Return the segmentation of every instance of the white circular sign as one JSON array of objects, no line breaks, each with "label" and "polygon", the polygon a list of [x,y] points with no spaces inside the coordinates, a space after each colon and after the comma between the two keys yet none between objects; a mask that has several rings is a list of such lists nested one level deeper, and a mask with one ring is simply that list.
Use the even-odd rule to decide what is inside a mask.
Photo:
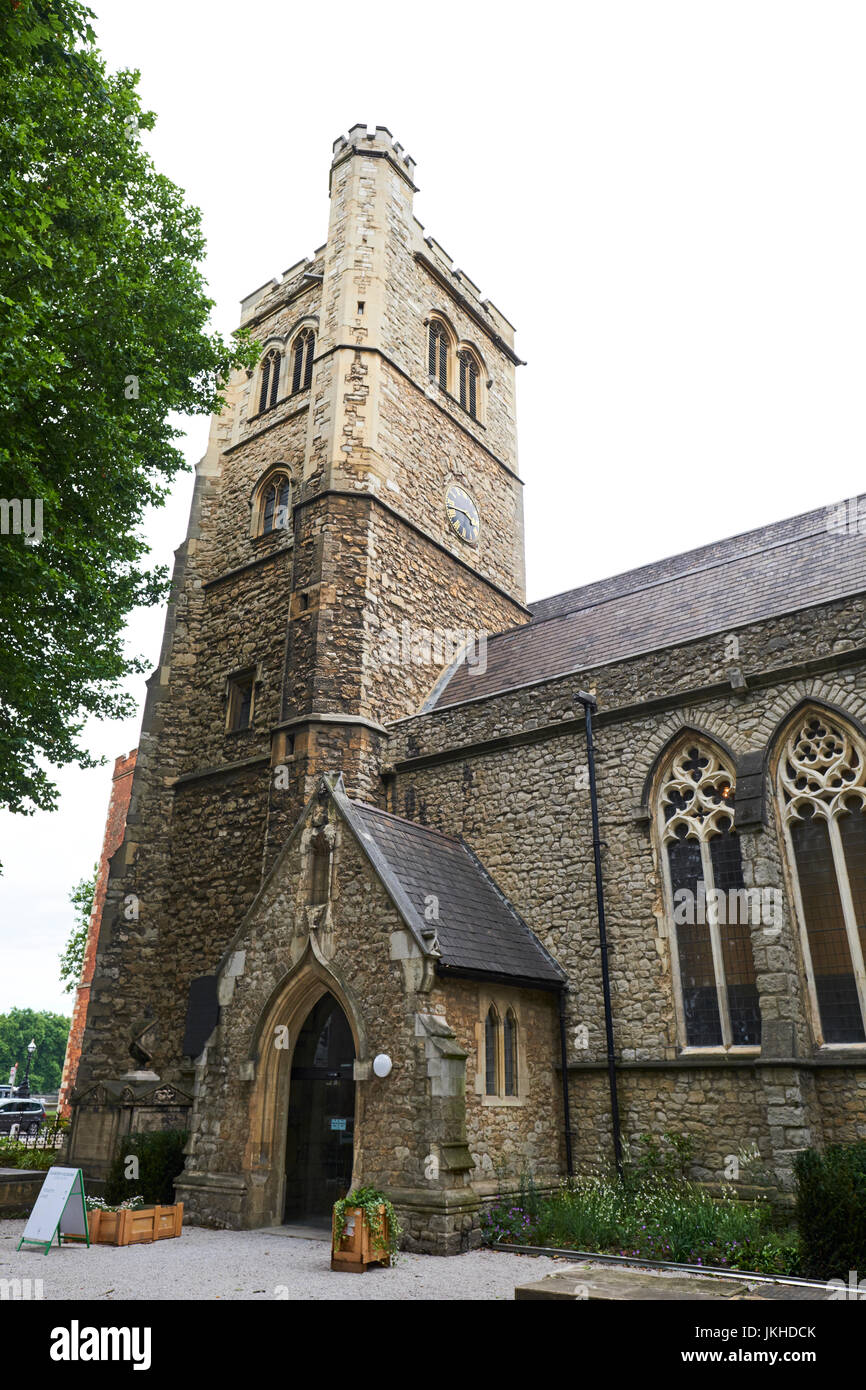
[{"label": "white circular sign", "polygon": [[383,1053],[376,1056],[373,1061],[373,1068],[374,1074],[378,1077],[383,1078],[388,1076],[392,1069],[392,1063],[391,1059],[388,1055]]}]

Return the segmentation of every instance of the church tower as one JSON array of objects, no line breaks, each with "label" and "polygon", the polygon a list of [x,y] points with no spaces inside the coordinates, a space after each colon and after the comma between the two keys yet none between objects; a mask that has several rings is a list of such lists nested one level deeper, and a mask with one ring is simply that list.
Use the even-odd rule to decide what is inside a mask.
[{"label": "church tower", "polygon": [[[309,407],[305,410],[303,454],[290,460],[295,478],[293,583],[281,711],[296,761],[300,801],[305,799],[320,771],[340,767],[350,789],[374,795],[385,724],[419,708],[454,646],[525,619],[521,484],[517,476],[514,383],[516,358],[511,326],[424,231],[413,215],[414,165],[384,127],[356,127],[335,143],[330,176],[330,225],[322,262]],[[279,288],[254,306],[255,322],[271,332],[281,299]]]},{"label": "church tower", "polygon": [[380,768],[388,761],[389,725],[419,709],[461,647],[469,645],[470,665],[483,666],[486,634],[525,622],[522,499],[517,469],[514,328],[413,216],[415,166],[386,128],[357,126],[335,142],[330,170],[330,214],[326,244],[242,301],[242,320],[262,347],[257,368],[234,376],[197,473],[188,534],[177,558],[162,653],[150,680],[124,842],[112,861],[79,1074],[79,1095],[98,1084],[102,1118],[96,1127],[77,1115],[74,1148],[81,1161],[99,1168],[110,1135],[127,1122],[111,1110],[121,1094],[132,1108],[189,1103],[193,1060],[185,1036],[197,980],[212,977],[229,942],[324,772],[342,774],[347,795],[381,803]]}]

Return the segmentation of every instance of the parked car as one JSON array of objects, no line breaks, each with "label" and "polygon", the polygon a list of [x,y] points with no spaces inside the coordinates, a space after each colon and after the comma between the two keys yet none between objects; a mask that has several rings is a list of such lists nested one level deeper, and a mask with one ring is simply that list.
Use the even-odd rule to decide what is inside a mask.
[{"label": "parked car", "polygon": [[41,1101],[17,1098],[0,1102],[0,1133],[9,1133],[14,1125],[19,1125],[21,1132],[31,1135],[37,1135],[47,1116],[46,1111]]}]

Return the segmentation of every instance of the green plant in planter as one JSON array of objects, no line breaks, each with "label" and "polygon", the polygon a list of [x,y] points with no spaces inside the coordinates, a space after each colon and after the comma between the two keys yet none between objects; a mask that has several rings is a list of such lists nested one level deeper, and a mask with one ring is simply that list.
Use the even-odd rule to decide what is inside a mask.
[{"label": "green plant in planter", "polygon": [[372,1187],[362,1187],[353,1190],[334,1204],[334,1219],[335,1241],[338,1246],[345,1231],[349,1211],[356,1209],[362,1210],[369,1226],[373,1242],[381,1248],[386,1248],[393,1264],[396,1260],[397,1248],[402,1231],[392,1204],[383,1192]]}]

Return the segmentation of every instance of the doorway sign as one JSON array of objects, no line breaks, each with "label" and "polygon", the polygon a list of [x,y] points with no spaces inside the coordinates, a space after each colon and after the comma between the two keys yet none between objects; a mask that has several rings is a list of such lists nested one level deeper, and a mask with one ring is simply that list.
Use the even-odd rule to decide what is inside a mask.
[{"label": "doorway sign", "polygon": [[90,1247],[82,1170],[75,1168],[53,1166],[48,1171],[17,1248],[19,1251],[23,1244],[42,1245],[44,1255],[48,1254],[56,1234],[59,1247],[63,1237],[73,1241],[83,1241]]}]

